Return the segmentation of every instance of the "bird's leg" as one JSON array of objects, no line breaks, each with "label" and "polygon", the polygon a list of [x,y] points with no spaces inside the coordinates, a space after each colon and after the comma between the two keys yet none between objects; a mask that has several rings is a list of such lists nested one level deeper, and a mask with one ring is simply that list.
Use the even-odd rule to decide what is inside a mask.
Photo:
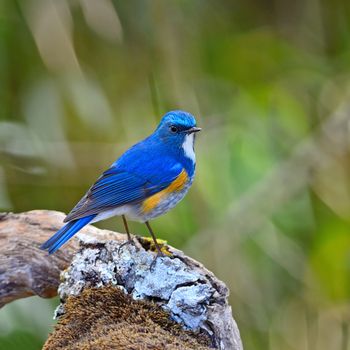
[{"label": "bird's leg", "polygon": [[127,221],[125,216],[123,214],[122,217],[124,225],[128,239],[128,240],[120,245],[118,249],[118,253],[120,253],[121,248],[125,246],[127,244],[135,244],[133,240],[132,239],[129,229]]},{"label": "bird's leg", "polygon": [[122,217],[125,229],[127,234],[128,240],[130,242],[132,242],[132,240],[129,229],[127,221],[125,215],[122,215]]},{"label": "bird's leg", "polygon": [[157,258],[158,256],[162,256],[164,255],[158,243],[154,233],[148,221],[145,222],[145,223],[151,235],[154,242],[155,246],[157,250]]}]

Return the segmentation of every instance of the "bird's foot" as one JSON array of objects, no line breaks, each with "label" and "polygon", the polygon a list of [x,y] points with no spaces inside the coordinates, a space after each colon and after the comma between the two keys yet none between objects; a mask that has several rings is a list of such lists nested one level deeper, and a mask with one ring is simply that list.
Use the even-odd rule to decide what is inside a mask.
[{"label": "bird's foot", "polygon": [[153,272],[157,262],[158,257],[159,258],[167,256],[160,250],[161,251],[158,251],[152,262],[150,266],[150,271]]},{"label": "bird's foot", "polygon": [[121,249],[126,245],[131,244],[132,246],[136,246],[136,244],[134,240],[134,237],[132,235],[128,235],[128,240],[121,244],[118,248],[118,254],[120,254]]}]

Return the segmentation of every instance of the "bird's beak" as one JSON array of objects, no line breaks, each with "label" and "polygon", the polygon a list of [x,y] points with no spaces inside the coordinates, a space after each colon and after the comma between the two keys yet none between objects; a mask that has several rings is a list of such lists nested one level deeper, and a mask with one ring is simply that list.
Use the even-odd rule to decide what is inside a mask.
[{"label": "bird's beak", "polygon": [[187,134],[196,133],[202,130],[200,129],[202,128],[197,127],[193,127],[191,128],[186,130],[186,132]]}]

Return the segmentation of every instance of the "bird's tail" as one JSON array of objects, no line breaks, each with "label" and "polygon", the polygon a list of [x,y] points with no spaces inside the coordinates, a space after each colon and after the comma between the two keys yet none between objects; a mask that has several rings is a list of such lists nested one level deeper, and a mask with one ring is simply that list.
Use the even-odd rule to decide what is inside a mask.
[{"label": "bird's tail", "polygon": [[68,223],[59,230],[53,236],[40,246],[40,249],[47,250],[51,254],[55,252],[75,234],[92,220],[96,215],[91,215],[75,220],[73,220]]}]

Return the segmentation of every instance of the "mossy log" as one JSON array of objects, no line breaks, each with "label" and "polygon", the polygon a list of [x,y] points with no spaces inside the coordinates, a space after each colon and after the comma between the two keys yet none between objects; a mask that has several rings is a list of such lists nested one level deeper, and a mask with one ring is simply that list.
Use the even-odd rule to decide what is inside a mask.
[{"label": "mossy log", "polygon": [[45,350],[58,349],[189,349],[220,349],[241,350],[242,346],[238,329],[227,302],[228,288],[202,265],[170,246],[163,246],[167,256],[160,257],[153,263],[155,256],[150,241],[139,237],[134,239],[133,244],[125,243],[125,235],[88,226],[78,235],[79,240],[75,239],[61,249],[57,255],[49,256],[39,249],[39,245],[50,235],[61,226],[64,214],[50,211],[33,211],[21,214],[4,214],[0,216],[0,305],[21,297],[32,295],[47,297],[53,296],[59,283],[59,274],[61,270],[61,282],[58,288],[61,303],[55,312],[59,322],[43,347]]}]

